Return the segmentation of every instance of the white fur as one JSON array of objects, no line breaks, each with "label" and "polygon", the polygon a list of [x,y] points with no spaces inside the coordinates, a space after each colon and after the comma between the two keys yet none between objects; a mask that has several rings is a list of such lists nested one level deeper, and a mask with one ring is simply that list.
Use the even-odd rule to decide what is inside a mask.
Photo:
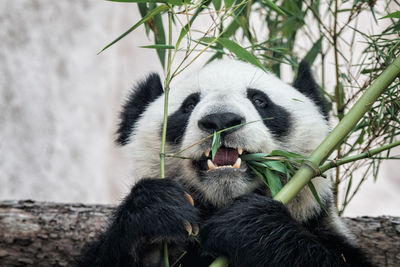
[{"label": "white fur", "polygon": [[[231,60],[222,60],[210,64],[183,80],[173,83],[170,91],[169,104],[169,115],[174,113],[188,95],[199,91],[201,99],[191,114],[181,146],[177,147],[167,145],[167,152],[175,152],[196,142],[209,135],[199,129],[197,123],[203,116],[218,112],[234,112],[244,117],[246,122],[257,121],[246,125],[233,133],[229,134],[225,141],[225,145],[244,148],[247,152],[270,152],[276,149],[285,150],[307,155],[312,152],[327,134],[329,130],[328,124],[313,102],[293,87],[283,82],[272,74],[263,71],[247,63]],[[134,167],[135,178],[150,177],[159,177],[160,128],[163,120],[163,95],[150,105],[141,117],[136,125],[134,133],[131,138],[132,142],[126,146],[130,153]],[[264,92],[275,103],[283,107],[290,113],[292,120],[292,128],[287,137],[282,140],[276,139],[262,121],[260,116],[251,102],[247,98],[246,88],[256,89]],[[179,177],[192,185],[204,194],[204,197],[217,204],[224,201],[220,191],[211,184],[205,186],[200,183],[189,161],[177,159],[167,158],[167,176]],[[320,209],[314,197],[308,188],[304,188],[296,198],[288,206],[293,216],[299,221],[303,221]],[[232,188],[233,197],[246,193],[257,185],[247,183],[242,180],[222,177],[220,183]],[[183,155],[196,159],[200,158],[204,151],[211,147],[211,139],[186,151]],[[323,178],[319,177],[312,180],[321,197],[330,197],[330,182]]]}]

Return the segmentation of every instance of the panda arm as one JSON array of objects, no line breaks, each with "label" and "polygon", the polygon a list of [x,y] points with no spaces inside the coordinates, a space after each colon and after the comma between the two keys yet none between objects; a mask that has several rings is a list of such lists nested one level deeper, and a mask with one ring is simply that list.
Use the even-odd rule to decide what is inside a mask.
[{"label": "panda arm", "polygon": [[207,252],[215,256],[220,255],[228,256],[233,266],[348,266],[338,252],[335,247],[329,246],[315,235],[299,224],[293,219],[285,206],[281,203],[253,193],[237,198],[230,207],[215,214],[205,223],[200,232],[201,242]]},{"label": "panda arm", "polygon": [[171,248],[178,247],[182,249],[189,240],[188,232],[185,229],[185,224],[189,223],[193,226],[198,224],[197,211],[189,202],[185,196],[185,192],[182,186],[177,183],[167,179],[141,179],[132,189],[130,193],[125,199],[117,208],[113,215],[108,229],[93,242],[83,249],[82,255],[77,262],[77,266],[159,266],[162,259],[162,245],[165,240],[171,245]]},{"label": "panda arm", "polygon": [[[323,245],[332,250],[337,251],[346,262],[351,266],[373,266],[370,260],[366,254],[357,246],[351,238],[346,237],[343,233],[347,231],[347,229],[340,232],[338,228],[344,227],[330,216],[327,216],[325,212],[321,212],[320,214],[315,217],[311,219],[303,225],[315,236],[319,238],[318,239]],[[334,207],[328,207],[329,210]]]}]

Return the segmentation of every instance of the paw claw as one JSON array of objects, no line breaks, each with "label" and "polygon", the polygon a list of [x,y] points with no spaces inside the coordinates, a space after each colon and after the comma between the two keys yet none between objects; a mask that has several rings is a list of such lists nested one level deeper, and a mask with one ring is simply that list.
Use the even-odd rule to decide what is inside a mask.
[{"label": "paw claw", "polygon": [[187,193],[185,191],[185,196],[192,206],[194,206],[194,201],[192,197]]},{"label": "paw claw", "polygon": [[192,231],[193,229],[191,225],[188,221],[185,220],[184,223],[184,227],[187,232],[188,232],[189,236],[192,235]]},{"label": "paw claw", "polygon": [[199,233],[199,226],[196,224],[194,224],[192,228],[192,234],[193,236],[197,236]]}]

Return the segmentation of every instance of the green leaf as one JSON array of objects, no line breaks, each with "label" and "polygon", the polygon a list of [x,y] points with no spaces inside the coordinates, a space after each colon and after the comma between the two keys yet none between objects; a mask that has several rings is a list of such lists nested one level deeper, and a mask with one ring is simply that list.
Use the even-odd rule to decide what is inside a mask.
[{"label": "green leaf", "polygon": [[322,47],[322,38],[324,37],[322,37],[314,43],[312,47],[307,53],[303,60],[305,61],[311,66],[315,60],[315,59],[320,52]]},{"label": "green leaf", "polygon": [[168,3],[172,5],[176,5],[178,6],[183,5],[184,2],[180,0],[107,0],[105,1],[117,2],[121,2],[138,3]]},{"label": "green leaf", "polygon": [[270,154],[270,156],[280,156],[288,158],[302,159],[306,158],[305,156],[291,152],[289,152],[281,150],[273,150]]},{"label": "green leaf", "polygon": [[[161,45],[165,45],[166,44],[166,40],[164,28],[160,12],[153,17],[154,27],[155,25],[154,34],[154,40],[156,45],[161,44]],[[165,57],[166,53],[165,49],[158,49],[157,47],[156,51],[162,66],[165,67]],[[151,10],[153,10],[158,7],[157,6],[156,4],[152,3],[150,6]]]},{"label": "green leaf", "polygon": [[248,163],[255,166],[256,167],[257,167],[263,170],[269,167],[264,163],[266,162],[251,161],[248,162]]},{"label": "green leaf", "polygon": [[179,46],[183,38],[186,36],[189,31],[189,26],[188,24],[183,27],[182,28],[177,41],[176,43],[176,47],[179,48]]},{"label": "green leaf", "polygon": [[[138,7],[140,13],[142,18],[149,12],[148,9],[147,3],[137,3]],[[147,37],[150,31],[150,28],[148,24],[146,22],[145,24],[146,33]]]},{"label": "green leaf", "polygon": [[268,183],[267,183],[266,179],[263,174],[256,169],[256,168],[251,165],[248,165],[253,172],[260,178],[263,183],[269,187]]},{"label": "green leaf", "polygon": [[240,25],[237,17],[234,17],[232,21],[230,23],[224,30],[223,37],[227,38],[233,35],[239,29]]},{"label": "green leaf", "polygon": [[344,207],[346,206],[348,202],[348,198],[352,184],[352,181],[353,177],[352,173],[350,173],[350,177],[347,187],[345,196],[343,205]]},{"label": "green leaf", "polygon": [[219,11],[221,7],[221,0],[212,0],[212,2],[216,10]]},{"label": "green leaf", "polygon": [[311,180],[308,184],[308,186],[312,193],[314,197],[322,209],[322,211],[323,209],[328,216],[329,214],[322,202]]},{"label": "green leaf", "polygon": [[279,192],[282,187],[282,185],[279,176],[270,170],[269,169],[265,169],[265,176],[266,176],[270,191],[271,191],[272,197],[273,197]]},{"label": "green leaf", "polygon": [[220,140],[220,133],[216,132],[214,132],[212,144],[212,160],[214,160],[215,155],[218,149]]},{"label": "green leaf", "polygon": [[273,161],[269,160],[271,161],[264,161],[265,164],[272,170],[285,174],[287,174],[287,169],[283,163],[278,161]]},{"label": "green leaf", "polygon": [[235,0],[224,0],[226,10],[227,9],[229,9],[234,4]]},{"label": "green leaf", "polygon": [[128,30],[113,41],[102,49],[98,54],[99,54],[117,42],[123,38],[138,27],[152,18],[157,14],[169,9],[170,8],[166,5],[162,5],[160,6],[159,6],[153,10],[140,20],[134,25],[130,28]]},{"label": "green leaf", "polygon": [[[239,58],[254,65],[258,67],[264,71],[266,71],[264,67],[260,61],[253,55],[244,48],[237,44],[237,43],[226,38],[220,38],[216,41],[220,44],[225,48],[232,52],[233,53]],[[202,41],[208,42],[212,42],[215,38],[210,38],[206,37],[208,38],[202,38]]]},{"label": "green leaf", "polygon": [[286,13],[282,10],[274,3],[270,0],[263,0],[264,3],[273,10],[282,15],[286,15]]},{"label": "green leaf", "polygon": [[391,13],[379,19],[392,18],[400,18],[400,11],[396,11],[396,12]]},{"label": "green leaf", "polygon": [[140,46],[140,48],[144,48],[157,49],[175,49],[175,46],[171,45],[163,44],[154,44],[156,45],[152,45]]},{"label": "green leaf", "polygon": [[270,156],[269,154],[265,153],[255,153],[251,154],[245,154],[241,155],[241,159],[247,161],[261,161],[265,160],[264,157],[266,157]]}]

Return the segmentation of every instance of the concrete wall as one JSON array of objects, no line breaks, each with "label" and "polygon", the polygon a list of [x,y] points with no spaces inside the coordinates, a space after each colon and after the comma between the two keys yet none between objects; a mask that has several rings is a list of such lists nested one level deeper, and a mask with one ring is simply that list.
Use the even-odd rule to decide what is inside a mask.
[{"label": "concrete wall", "polygon": [[102,202],[116,201],[131,182],[124,174],[126,167],[120,152],[113,144],[117,115],[125,91],[148,72],[160,70],[159,64],[152,50],[137,49],[138,41],[147,42],[144,33],[141,29],[116,46],[100,55],[95,55],[102,47],[138,20],[139,15],[135,4],[119,4],[103,1],[90,0],[58,1],[53,2],[33,0],[20,1],[0,1],[0,195],[1,199],[31,198],[40,200]]}]

